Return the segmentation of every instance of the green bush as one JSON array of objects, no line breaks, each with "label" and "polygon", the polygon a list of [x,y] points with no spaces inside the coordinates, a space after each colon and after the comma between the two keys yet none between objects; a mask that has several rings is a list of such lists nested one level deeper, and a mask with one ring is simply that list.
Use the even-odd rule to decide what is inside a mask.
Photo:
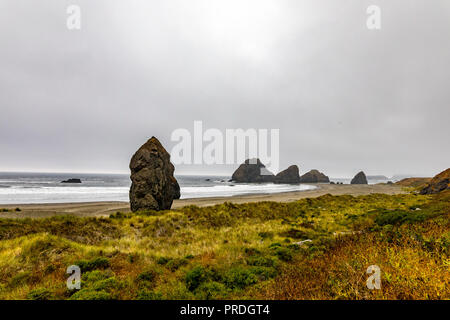
[{"label": "green bush", "polygon": [[293,258],[291,250],[287,248],[283,247],[277,247],[275,250],[276,257],[277,255],[279,259],[286,262],[292,261]]},{"label": "green bush", "polygon": [[369,215],[375,215],[375,222],[378,226],[393,225],[400,225],[404,223],[412,223],[421,222],[433,216],[434,215],[426,210],[413,211],[397,210],[378,209],[373,211],[369,212]]},{"label": "green bush", "polygon": [[209,270],[208,270],[201,266],[197,266],[192,269],[186,273],[185,277],[185,281],[187,288],[191,291],[193,291],[199,287],[201,283],[205,281],[209,278],[210,274]]},{"label": "green bush", "polygon": [[261,233],[257,233],[259,234],[257,235],[263,239],[272,239],[274,237],[274,233],[272,232],[260,232]]},{"label": "green bush", "polygon": [[109,293],[105,291],[102,290],[98,291],[92,289],[86,288],[87,289],[82,289],[73,294],[69,299],[72,300],[113,300],[113,296]]},{"label": "green bush", "polygon": [[180,267],[188,264],[188,260],[185,258],[175,258],[177,259],[173,259],[169,260],[167,264],[166,263],[167,268],[171,270],[171,271],[175,271],[180,268]]},{"label": "green bush", "polygon": [[112,273],[107,271],[93,270],[95,271],[86,272],[82,274],[82,280],[89,283],[92,283],[110,278],[112,275]]},{"label": "green bush", "polygon": [[273,257],[257,256],[252,256],[248,258],[247,259],[247,264],[251,266],[256,266],[271,267],[275,267],[277,264],[277,258]]},{"label": "green bush", "polygon": [[53,298],[53,293],[47,289],[45,288],[39,288],[32,290],[27,294],[27,298],[31,300],[49,300]]},{"label": "green bush", "polygon": [[98,281],[92,284],[92,289],[98,291],[103,291],[110,292],[114,290],[120,289],[121,286],[119,281],[116,278],[112,277],[107,279]]},{"label": "green bush", "polygon": [[79,266],[82,272],[91,271],[97,269],[104,269],[110,267],[110,263],[108,258],[103,257],[98,257],[96,258],[88,261],[84,260],[80,260],[80,261],[73,263],[78,266]]},{"label": "green bush", "polygon": [[168,263],[171,259],[172,258],[163,257],[159,257],[156,262],[158,263],[156,264],[164,265]]},{"label": "green bush", "polygon": [[223,280],[227,287],[234,289],[242,289],[250,285],[257,283],[258,280],[255,274],[252,273],[250,269],[246,269],[242,267],[235,267],[228,270],[223,276]]},{"label": "green bush", "polygon": [[157,275],[157,274],[155,271],[151,270],[147,270],[138,275],[137,279],[135,280],[140,281],[142,281],[153,282],[155,279]]},{"label": "green bush", "polygon": [[260,280],[263,281],[276,277],[278,273],[276,268],[272,267],[256,266],[250,268],[250,272],[257,276],[259,281]]},{"label": "green bush", "polygon": [[295,244],[291,244],[287,245],[287,248],[291,250],[298,251],[300,249],[300,245],[293,243]]},{"label": "green bush", "polygon": [[214,281],[208,281],[210,282],[205,282],[200,285],[195,291],[196,298],[203,300],[218,299],[220,299],[226,297],[228,293],[228,291],[225,285],[221,283]]},{"label": "green bush", "polygon": [[158,292],[150,291],[146,289],[143,289],[138,292],[136,299],[139,300],[162,300],[163,298],[163,297],[162,293]]},{"label": "green bush", "polygon": [[245,250],[244,251],[246,255],[250,256],[262,253],[260,252],[261,251],[255,248],[249,247],[248,247],[243,249]]}]

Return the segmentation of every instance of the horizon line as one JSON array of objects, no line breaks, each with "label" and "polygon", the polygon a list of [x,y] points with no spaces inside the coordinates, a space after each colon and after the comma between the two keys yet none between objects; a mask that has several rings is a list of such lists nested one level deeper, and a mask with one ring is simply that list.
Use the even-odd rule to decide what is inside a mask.
[{"label": "horizon line", "polygon": [[[129,172],[100,172],[102,171],[95,172],[91,171],[83,172],[77,171],[79,172],[59,171],[50,171],[46,170],[40,171],[30,171],[26,170],[22,171],[18,171],[14,170],[10,171],[6,171],[0,170],[0,174],[4,173],[9,174],[62,174],[72,175],[83,174],[87,174],[110,175],[129,175]],[[196,173],[174,173],[175,176],[216,176],[227,177],[232,175],[232,173],[225,173],[221,172],[215,173],[204,173],[198,172]],[[393,178],[396,176],[400,176],[412,178],[426,178],[429,176],[410,174],[394,174],[390,176],[383,175],[389,179]],[[329,175],[328,177],[332,179],[351,179],[353,176],[335,176]],[[384,174],[366,174],[366,176],[373,176],[382,175]]]}]

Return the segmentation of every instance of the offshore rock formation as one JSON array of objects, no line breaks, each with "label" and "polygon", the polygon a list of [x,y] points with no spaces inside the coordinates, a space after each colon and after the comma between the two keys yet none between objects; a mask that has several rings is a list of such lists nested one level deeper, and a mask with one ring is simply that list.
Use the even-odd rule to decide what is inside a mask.
[{"label": "offshore rock formation", "polygon": [[448,168],[448,169],[440,173],[434,177],[433,178],[420,192],[422,194],[433,194],[438,193],[442,191],[450,189],[450,168]]},{"label": "offshore rock formation", "polygon": [[300,183],[299,169],[297,165],[291,165],[286,169],[280,172],[275,176],[274,181],[276,183],[296,184]]},{"label": "offshore rock formation", "polygon": [[260,183],[273,182],[275,177],[271,172],[266,169],[264,163],[263,165],[259,159],[247,159],[244,163],[239,166],[237,170],[233,174],[231,180],[235,182],[242,183]]},{"label": "offshore rock formation", "polygon": [[134,211],[145,209],[164,210],[170,209],[174,199],[180,199],[180,188],[177,181],[173,175],[174,171],[174,167],[170,160],[170,155],[156,138],[152,137],[143,145],[139,149],[133,156],[130,162],[131,177],[132,183],[129,194],[131,210]]},{"label": "offshore rock formation", "polygon": [[300,182],[303,183],[328,183],[330,182],[329,177],[325,175],[317,170],[311,170],[300,177]]},{"label": "offshore rock formation", "polygon": [[61,183],[82,183],[81,179],[75,178],[71,178],[66,180],[61,181]]},{"label": "offshore rock formation", "polygon": [[365,173],[362,171],[360,171],[360,172],[356,174],[354,178],[351,180],[351,184],[368,184],[368,182]]}]

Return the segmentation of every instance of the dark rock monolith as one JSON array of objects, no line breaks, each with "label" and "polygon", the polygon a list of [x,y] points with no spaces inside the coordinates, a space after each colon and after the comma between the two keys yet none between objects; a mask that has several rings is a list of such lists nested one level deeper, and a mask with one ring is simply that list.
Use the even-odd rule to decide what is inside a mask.
[{"label": "dark rock monolith", "polygon": [[360,171],[360,172],[356,174],[354,178],[351,180],[351,184],[368,184],[368,182],[365,173],[362,171]]},{"label": "dark rock monolith", "polygon": [[286,169],[280,172],[275,176],[274,181],[275,183],[296,184],[300,183],[299,169],[297,165],[291,165]]},{"label": "dark rock monolith", "polygon": [[171,208],[173,200],[180,198],[180,188],[178,183],[174,176],[174,167],[170,160],[170,155],[156,138],[152,137],[143,145],[139,149],[133,156],[130,162],[131,177],[132,183],[129,194],[131,210],[134,211],[146,209],[159,210],[166,210]]}]

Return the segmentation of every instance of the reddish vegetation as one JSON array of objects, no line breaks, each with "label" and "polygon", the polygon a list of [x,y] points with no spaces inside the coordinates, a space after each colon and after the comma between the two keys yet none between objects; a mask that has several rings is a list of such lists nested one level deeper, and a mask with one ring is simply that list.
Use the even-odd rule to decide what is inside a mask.
[{"label": "reddish vegetation", "polygon": [[432,180],[430,179],[432,178],[420,178],[414,177],[412,178],[407,178],[403,179],[400,181],[396,182],[396,185],[398,185],[406,187],[411,187],[416,188],[423,187]]},{"label": "reddish vegetation", "polygon": [[438,193],[442,191],[450,189],[450,168],[448,168],[448,169],[442,172],[437,175],[421,190],[421,194],[433,194]]}]

